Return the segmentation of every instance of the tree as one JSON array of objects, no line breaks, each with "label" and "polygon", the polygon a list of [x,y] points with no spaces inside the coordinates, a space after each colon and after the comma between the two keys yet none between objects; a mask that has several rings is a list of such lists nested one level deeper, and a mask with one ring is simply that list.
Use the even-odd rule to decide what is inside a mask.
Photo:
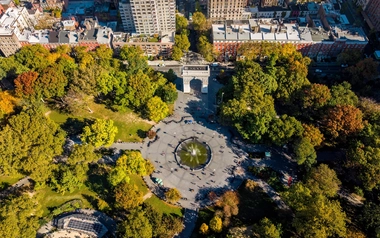
[{"label": "tree", "polygon": [[140,70],[144,71],[144,70],[148,68],[147,59],[144,55],[144,53],[140,47],[139,47],[124,45],[120,51],[120,59],[127,62],[127,66],[128,72],[132,74]]},{"label": "tree", "polygon": [[61,165],[57,171],[56,170],[55,175],[51,180],[51,184],[55,190],[63,195],[67,192],[71,193],[75,190],[80,188],[83,186],[83,182],[79,180],[77,175],[74,170],[70,167],[65,165]]},{"label": "tree", "polygon": [[129,75],[127,79],[126,85],[119,87],[116,91],[116,103],[121,106],[131,106],[137,108],[144,106],[150,98],[152,98],[155,92],[155,88],[151,81],[151,78],[141,70],[139,70],[132,75]]},{"label": "tree", "polygon": [[291,140],[292,137],[300,136],[302,134],[303,130],[302,124],[295,118],[293,117],[287,116],[287,114],[283,115],[279,118],[273,119],[270,123],[270,125],[267,133],[271,141],[277,145],[283,145],[287,143]]},{"label": "tree", "polygon": [[168,201],[172,203],[176,203],[179,199],[180,201],[181,196],[180,192],[175,188],[170,188],[166,193],[165,191],[165,196]]},{"label": "tree", "polygon": [[81,136],[82,140],[87,143],[96,147],[105,146],[109,146],[113,143],[118,130],[116,126],[115,127],[112,120],[110,120],[96,119],[92,124],[83,128],[83,132]]},{"label": "tree", "polygon": [[37,79],[35,85],[35,90],[38,94],[39,96],[44,98],[61,97],[65,94],[66,90],[65,89],[68,83],[68,81],[63,72],[56,67],[48,67],[44,69],[43,69],[41,73]]},{"label": "tree", "polygon": [[359,177],[365,188],[370,191],[374,188],[379,187],[380,183],[380,167],[378,166],[380,162],[380,147],[375,147],[370,145],[366,145],[360,142],[358,142],[348,150],[347,158],[352,162],[359,172]]},{"label": "tree", "polygon": [[42,215],[42,211],[41,206],[34,197],[33,198],[26,194],[16,197],[10,196],[2,200],[0,204],[0,236],[3,237],[15,238],[20,237],[35,237],[37,231],[40,226],[39,220]]},{"label": "tree", "polygon": [[342,52],[337,56],[337,60],[338,64],[345,64],[354,65],[358,63],[361,59],[362,55],[362,52],[359,50],[351,49],[349,50],[345,50]]},{"label": "tree", "polygon": [[171,57],[172,59],[177,61],[181,60],[181,59],[183,56],[183,52],[178,46],[174,45],[172,49],[172,53]]},{"label": "tree", "polygon": [[262,238],[280,238],[281,236],[282,231],[281,230],[281,226],[276,226],[266,217],[261,220],[260,220],[259,224],[255,224],[253,227],[253,237]]},{"label": "tree", "polygon": [[305,165],[305,166],[310,168],[315,162],[316,164],[316,159],[317,157],[316,152],[313,146],[308,139],[302,138],[295,143],[294,148],[295,158],[297,161],[298,165],[306,164]]},{"label": "tree", "polygon": [[19,100],[12,95],[9,91],[0,91],[0,119],[5,115],[13,113],[14,109],[14,108],[17,104]]},{"label": "tree", "polygon": [[302,125],[304,129],[302,137],[306,139],[310,142],[312,146],[317,147],[321,145],[324,139],[324,136],[318,128],[312,125],[304,124],[302,124]]},{"label": "tree", "polygon": [[163,102],[160,97],[155,96],[148,101],[146,107],[147,107],[147,111],[148,117],[152,120],[156,122],[158,122],[166,117],[169,113],[169,109],[166,103]]},{"label": "tree", "polygon": [[49,50],[48,50],[41,45],[39,44],[35,44],[31,45],[25,46],[20,49],[20,51],[15,54],[15,59],[22,65],[23,65],[32,71],[37,71],[41,70],[45,68],[51,64],[48,59],[50,54]]},{"label": "tree", "polygon": [[321,164],[317,167],[312,169],[310,173],[306,182],[306,186],[313,192],[311,193],[320,194],[321,194],[328,197],[332,197],[336,196],[337,193],[341,184],[341,183],[336,174],[334,170],[330,169],[326,164]]},{"label": "tree", "polygon": [[184,52],[187,52],[190,46],[190,43],[188,39],[187,35],[182,33],[183,34],[176,34],[175,37],[175,45]]},{"label": "tree", "polygon": [[335,139],[339,137],[343,141],[345,141],[346,137],[351,134],[360,131],[363,127],[362,116],[362,112],[357,108],[353,106],[349,105],[338,105],[329,109],[326,116],[325,115],[324,124],[327,132],[331,137]]},{"label": "tree", "polygon": [[372,237],[378,237],[380,232],[379,233],[380,223],[380,205],[377,204],[373,202],[369,202],[365,204],[364,208],[360,217],[360,219],[362,223],[369,233],[370,234],[375,235]]},{"label": "tree", "polygon": [[221,232],[223,227],[221,218],[217,216],[214,216],[210,221],[209,226],[211,230],[217,233],[220,233]]},{"label": "tree", "polygon": [[16,172],[30,176],[38,184],[44,183],[50,176],[52,172],[51,168],[54,157],[61,154],[63,150],[62,147],[64,143],[65,134],[59,126],[52,121],[45,117],[43,113],[38,109],[33,108],[21,112],[20,114],[13,116],[8,120],[8,124],[0,131],[0,165],[2,173],[7,174],[12,174]]},{"label": "tree", "polygon": [[216,205],[217,207],[221,208],[224,220],[223,223],[226,226],[228,226],[230,222],[230,217],[233,215],[237,215],[239,211],[239,210],[238,206],[240,201],[239,197],[237,193],[232,191],[227,191],[217,200]]},{"label": "tree", "polygon": [[158,89],[157,92],[157,96],[159,96],[163,102],[167,103],[168,104],[173,104],[176,100],[178,97],[178,93],[175,84],[168,82],[170,83],[166,84]]},{"label": "tree", "polygon": [[94,162],[96,162],[99,158],[99,156],[94,152],[94,148],[92,145],[86,144],[88,145],[85,144],[81,145],[74,145],[73,151],[71,153],[66,163],[70,165],[83,164],[88,164]]},{"label": "tree", "polygon": [[215,54],[214,51],[213,45],[209,42],[206,36],[202,35],[201,37],[200,35],[198,42],[197,47],[200,54],[204,57],[206,61],[212,62],[214,59],[215,58],[214,55]]},{"label": "tree", "polygon": [[305,85],[301,90],[300,101],[301,99],[301,108],[303,109],[310,108],[314,110],[322,107],[327,104],[331,97],[331,94],[329,89],[326,85],[320,84],[312,84],[308,85]]},{"label": "tree", "polygon": [[126,220],[122,222],[121,223],[118,228],[118,232],[120,237],[127,238],[152,238],[152,227],[149,221],[145,216],[145,212],[140,209],[134,209],[129,215],[128,213]]},{"label": "tree", "polygon": [[331,201],[321,194],[317,195],[312,195],[312,192],[301,183],[298,183],[290,187],[288,191],[284,192],[283,197],[284,201],[294,210],[295,216],[293,220],[292,225],[297,233],[301,237],[319,237],[323,238],[332,237],[346,237],[346,228],[345,224],[346,216],[341,207],[338,201]]},{"label": "tree", "polygon": [[203,235],[207,235],[209,231],[209,227],[206,223],[202,223],[201,227],[200,225],[199,233]]},{"label": "tree", "polygon": [[346,81],[342,83],[341,84],[332,86],[331,91],[331,99],[330,99],[328,104],[331,106],[342,105],[348,105],[357,106],[359,101],[357,96],[356,95],[352,90],[351,92],[351,85],[347,82]]},{"label": "tree", "polygon": [[186,18],[185,17],[178,14],[176,14],[176,33],[178,34],[182,34],[185,29],[186,31],[188,24],[188,22]]},{"label": "tree", "polygon": [[26,96],[26,97],[31,96],[35,93],[34,86],[36,81],[38,77],[38,73],[31,71],[20,74],[15,80],[15,85],[16,89],[15,90],[17,96],[19,97]]},{"label": "tree", "polygon": [[139,151],[125,151],[123,155],[122,154],[116,162],[116,167],[120,167],[127,174],[134,174],[142,176],[150,175],[154,170],[154,168],[150,161],[144,159]]},{"label": "tree", "polygon": [[201,12],[195,12],[192,17],[192,21],[193,27],[194,30],[202,32],[207,30],[208,29],[207,20],[203,13]]},{"label": "tree", "polygon": [[143,200],[143,194],[138,188],[135,184],[124,183],[120,183],[122,184],[117,185],[114,192],[115,194],[115,199],[117,207],[121,208],[125,210],[130,210],[135,208],[142,204]]}]

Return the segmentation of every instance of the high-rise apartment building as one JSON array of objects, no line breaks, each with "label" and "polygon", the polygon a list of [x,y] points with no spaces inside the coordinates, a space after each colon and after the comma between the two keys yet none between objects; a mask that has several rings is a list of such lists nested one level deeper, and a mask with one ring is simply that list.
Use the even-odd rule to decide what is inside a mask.
[{"label": "high-rise apartment building", "polygon": [[171,32],[175,31],[175,0],[123,0],[119,2],[119,8],[120,14],[123,24],[124,30],[132,33],[141,34],[148,34],[146,35],[159,34],[164,35]]},{"label": "high-rise apartment building", "polygon": [[369,27],[376,29],[374,30],[380,31],[380,0],[369,0],[365,9],[365,12],[368,17],[368,18],[370,21],[369,25],[371,26]]},{"label": "high-rise apartment building", "polygon": [[248,0],[208,0],[207,11],[208,18],[212,20],[237,20],[242,19],[243,15],[244,9],[247,5]]}]

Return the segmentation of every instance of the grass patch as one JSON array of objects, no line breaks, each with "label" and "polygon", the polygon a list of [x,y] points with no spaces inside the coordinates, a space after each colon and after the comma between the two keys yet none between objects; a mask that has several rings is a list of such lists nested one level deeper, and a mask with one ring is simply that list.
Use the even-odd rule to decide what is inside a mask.
[{"label": "grass patch", "polygon": [[83,204],[83,208],[92,208],[92,205],[85,199],[83,195],[94,196],[97,194],[91,191],[86,187],[83,187],[71,193],[66,193],[63,195],[54,191],[49,187],[44,187],[46,188],[39,189],[36,191],[36,195],[38,198],[39,204],[41,204],[43,212],[43,216],[45,216],[49,215],[52,209],[60,206],[66,202],[71,200],[78,199],[82,200]]},{"label": "grass patch", "polygon": [[107,109],[105,105],[101,104],[97,104],[94,102],[89,102],[88,105],[92,112],[87,109],[81,109],[73,114],[68,114],[62,113],[56,110],[46,110],[48,116],[54,121],[59,124],[64,124],[69,118],[76,119],[80,121],[84,121],[84,119],[111,119],[118,128],[118,132],[114,140],[119,140],[127,142],[140,142],[145,136],[146,132],[150,129],[152,125],[145,120],[141,119],[138,115],[134,113],[129,109],[124,112],[114,111]]},{"label": "grass patch", "polygon": [[3,184],[9,186],[13,185],[15,183],[24,177],[24,175],[18,174],[10,176],[0,176],[0,184]]},{"label": "grass patch", "polygon": [[144,201],[144,203],[148,204],[157,209],[159,212],[167,214],[174,214],[179,216],[182,217],[183,215],[182,209],[176,206],[170,205],[158,198],[157,196],[153,195],[149,198]]},{"label": "grass patch", "polygon": [[130,182],[131,184],[135,184],[138,188],[139,191],[143,192],[144,196],[148,191],[148,189],[144,181],[141,176],[135,175],[128,175],[130,178]]}]

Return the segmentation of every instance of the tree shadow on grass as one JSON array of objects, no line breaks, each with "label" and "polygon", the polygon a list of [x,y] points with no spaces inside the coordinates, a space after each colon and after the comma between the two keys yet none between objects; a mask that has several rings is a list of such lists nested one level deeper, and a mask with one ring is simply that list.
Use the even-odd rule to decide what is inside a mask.
[{"label": "tree shadow on grass", "polygon": [[82,119],[74,118],[71,117],[67,119],[66,122],[61,125],[61,128],[66,131],[69,136],[72,136],[77,135],[82,133],[83,129],[86,125],[90,123],[90,120],[86,119]]}]

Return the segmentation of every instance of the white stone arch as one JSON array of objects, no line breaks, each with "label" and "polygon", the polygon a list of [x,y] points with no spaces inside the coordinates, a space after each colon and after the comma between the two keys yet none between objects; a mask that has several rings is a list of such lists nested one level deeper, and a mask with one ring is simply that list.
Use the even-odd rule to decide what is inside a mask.
[{"label": "white stone arch", "polygon": [[182,69],[183,88],[183,92],[185,93],[189,93],[191,92],[190,85],[190,81],[194,79],[198,79],[202,81],[202,85],[201,90],[202,93],[208,93],[208,82],[210,74],[210,69],[208,65],[184,65]]}]

